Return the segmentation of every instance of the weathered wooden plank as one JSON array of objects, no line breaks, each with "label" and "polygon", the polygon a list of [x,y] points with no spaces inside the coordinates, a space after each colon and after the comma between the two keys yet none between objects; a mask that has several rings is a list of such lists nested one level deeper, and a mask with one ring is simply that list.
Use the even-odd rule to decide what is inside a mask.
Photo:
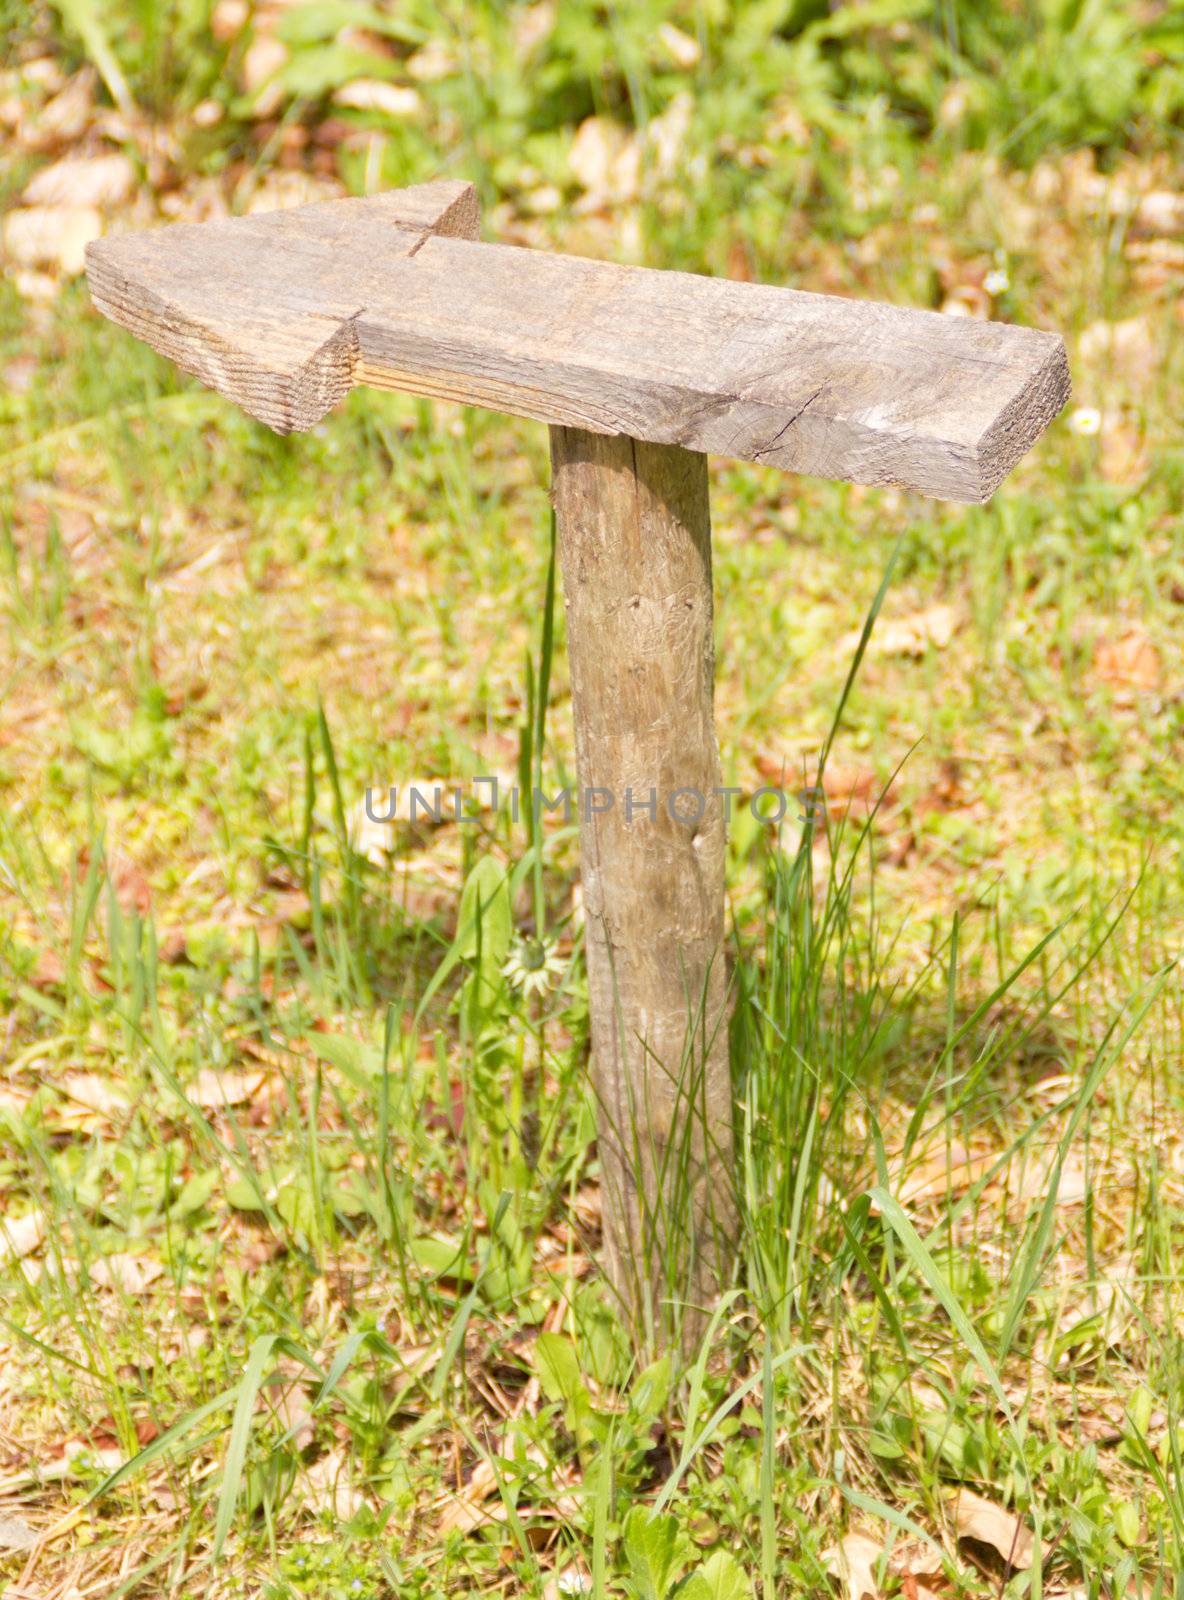
[{"label": "weathered wooden plank", "polygon": [[761,461],[794,471],[871,484],[897,483],[939,498],[984,501],[1066,402],[1070,386],[1063,341],[1052,333],[839,297],[624,266],[449,237],[404,221],[398,190],[394,195],[99,241],[88,251],[88,269],[98,307],[281,431],[310,426],[356,382],[457,399],[557,424]]},{"label": "weathered wooden plank", "polygon": [[581,796],[580,822],[592,1052],[609,1276],[639,1332],[654,1318],[693,1344],[707,1308],[730,1278],[736,1245],[724,932],[725,823],[713,709],[712,566],[706,459],[686,450],[558,427],[551,430],[555,509],[563,579]]},{"label": "weathered wooden plank", "polygon": [[861,483],[897,483],[943,499],[984,501],[1063,405],[1070,389],[1063,341],[1055,334],[874,303],[679,273],[635,268],[509,247],[433,239],[391,275],[391,291],[367,304],[358,317],[359,381],[433,394],[570,426],[765,462],[785,469]]}]

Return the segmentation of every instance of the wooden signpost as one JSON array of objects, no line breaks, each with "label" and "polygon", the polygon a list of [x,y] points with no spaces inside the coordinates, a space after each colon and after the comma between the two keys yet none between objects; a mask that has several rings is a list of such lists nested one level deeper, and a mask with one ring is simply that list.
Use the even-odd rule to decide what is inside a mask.
[{"label": "wooden signpost", "polygon": [[1064,405],[1070,385],[1063,341],[1053,333],[766,286],[638,268],[479,242],[474,188],[444,181],[361,199],[102,239],[87,248],[89,286],[97,308],[280,433],[310,428],[354,386],[364,384],[480,405],[549,423],[577,746],[592,1038],[608,1274],[635,1320],[660,1328],[674,1262],[679,1293],[700,1312],[730,1278],[734,1231],[724,957],[724,813],[713,715],[712,582],[706,451],[862,484],[897,484],[937,498],[983,503]]}]

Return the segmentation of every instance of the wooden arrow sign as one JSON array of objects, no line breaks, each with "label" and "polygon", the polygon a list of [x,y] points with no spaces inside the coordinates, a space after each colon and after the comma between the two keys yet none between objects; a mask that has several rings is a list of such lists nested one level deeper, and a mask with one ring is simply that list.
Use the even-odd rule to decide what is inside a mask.
[{"label": "wooden arrow sign", "polygon": [[1070,390],[1064,344],[1055,334],[892,306],[479,243],[472,186],[442,182],[363,199],[104,239],[87,248],[88,278],[98,308],[280,433],[309,428],[359,383],[476,404],[550,423],[578,761],[594,1085],[609,1277],[642,1337],[687,1342],[733,1271],[736,1250],[724,931],[725,801],[714,729],[711,558],[706,451],[863,484],[897,484],[946,500],[984,502],[1062,407]]},{"label": "wooden arrow sign", "polygon": [[899,484],[939,498],[984,502],[1063,405],[1070,389],[1063,341],[1051,333],[875,303],[479,243],[472,186],[442,182],[380,196],[105,239],[88,248],[88,279],[98,308],[281,433],[311,427],[357,383],[460,401],[565,426],[768,463],[785,469],[866,484]]}]

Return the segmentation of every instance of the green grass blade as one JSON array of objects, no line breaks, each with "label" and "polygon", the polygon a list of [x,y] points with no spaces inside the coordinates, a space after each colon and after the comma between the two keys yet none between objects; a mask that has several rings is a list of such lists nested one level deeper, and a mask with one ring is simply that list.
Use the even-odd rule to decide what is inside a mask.
[{"label": "green grass blade", "polygon": [[222,1554],[230,1529],[238,1499],[256,1402],[279,1335],[269,1333],[260,1336],[252,1345],[242,1379],[239,1385],[225,1463],[216,1517],[212,1558],[216,1562]]}]

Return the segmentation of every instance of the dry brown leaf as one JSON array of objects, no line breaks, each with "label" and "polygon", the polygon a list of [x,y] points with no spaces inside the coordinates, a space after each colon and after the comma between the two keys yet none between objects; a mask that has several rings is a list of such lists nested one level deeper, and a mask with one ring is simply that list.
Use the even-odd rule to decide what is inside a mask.
[{"label": "dry brown leaf", "polygon": [[1078,349],[1082,362],[1117,372],[1129,381],[1142,385],[1159,360],[1159,345],[1145,315],[1114,321],[1098,320],[1088,326],[1079,337]]},{"label": "dry brown leaf", "polygon": [[905,1205],[959,1193],[967,1189],[987,1173],[995,1163],[997,1155],[991,1152],[971,1152],[956,1141],[913,1150],[906,1161],[900,1161],[896,1169],[888,1169],[900,1202]]},{"label": "dry brown leaf", "polygon": [[1134,230],[1143,234],[1155,236],[1165,236],[1184,232],[1184,192],[1158,190],[1143,195],[1137,204],[1132,221]]},{"label": "dry brown leaf", "polygon": [[919,1540],[907,1538],[894,1542],[889,1557],[889,1569],[899,1577],[902,1600],[940,1600],[931,1585],[942,1582],[943,1576],[941,1560],[934,1547]]},{"label": "dry brown leaf", "polygon": [[23,1114],[32,1097],[31,1091],[13,1088],[0,1084],[0,1113],[6,1113],[19,1117]]},{"label": "dry brown leaf", "polygon": [[209,1111],[244,1103],[252,1099],[267,1080],[268,1074],[264,1072],[206,1069],[201,1070],[186,1092],[190,1101],[201,1109]]},{"label": "dry brown leaf", "polygon": [[679,168],[693,116],[693,99],[687,91],[680,91],[672,99],[662,114],[651,119],[646,127],[645,140],[647,152],[646,166],[651,188],[654,182],[672,179]]},{"label": "dry brown leaf", "polygon": [[18,1218],[12,1219],[0,1216],[0,1266],[21,1260],[36,1250],[46,1237],[48,1226],[45,1214],[39,1210],[34,1210]]},{"label": "dry brown leaf", "polygon": [[1094,671],[1101,681],[1114,687],[1149,692],[1156,690],[1160,682],[1160,661],[1158,651],[1144,631],[1137,627],[1131,629],[1116,641],[1104,641],[1098,644],[1094,656]]},{"label": "dry brown leaf", "polygon": [[[1054,1177],[1056,1165],[1055,1154],[1045,1159],[1025,1164],[1018,1183],[1012,1190],[1013,1198],[1024,1201],[1044,1200]],[[1062,1164],[1057,1179],[1056,1204],[1069,1205],[1084,1203],[1089,1194],[1089,1184],[1084,1166],[1076,1156],[1068,1155]]]},{"label": "dry brown leaf", "polygon": [[881,805],[891,799],[892,787],[871,767],[835,764],[826,768],[823,780],[827,808],[832,817],[838,818],[858,804],[870,809],[877,804]]},{"label": "dry brown leaf", "polygon": [[863,1533],[853,1532],[846,1535],[840,1544],[827,1550],[822,1557],[823,1564],[831,1575],[839,1578],[844,1587],[846,1600],[879,1600],[880,1592],[874,1577],[884,1550],[882,1545],[876,1540]]},{"label": "dry brown leaf", "polygon": [[[930,647],[941,649],[948,645],[957,631],[959,621],[957,609],[950,604],[938,603],[904,617],[879,619],[872,633],[869,648],[874,655],[902,655],[917,658],[923,656]],[[843,640],[841,648],[846,655],[858,645],[860,634],[854,631]]]},{"label": "dry brown leaf", "polygon": [[[827,811],[837,821],[850,810],[861,808],[869,810],[891,800],[893,788],[871,767],[830,763],[824,773],[823,786]],[[803,777],[801,760],[795,762],[774,753],[758,752],[752,759],[758,773],[771,784],[783,788],[793,794],[802,810],[819,798],[808,767]]]},{"label": "dry brown leaf", "polygon": [[437,82],[455,74],[459,67],[458,59],[440,35],[434,34],[422,48],[407,59],[405,67],[410,76],[420,82]]},{"label": "dry brown leaf", "polygon": [[249,0],[216,0],[210,16],[210,32],[218,43],[227,43],[236,37],[245,25],[250,15],[250,7]]},{"label": "dry brown leaf", "polygon": [[96,156],[68,156],[40,170],[25,188],[22,198],[25,204],[58,207],[114,207],[127,200],[135,188],[135,169],[127,156],[118,153]]},{"label": "dry brown leaf", "polygon": [[1102,477],[1110,483],[1130,483],[1139,481],[1147,474],[1148,462],[1143,434],[1137,426],[1121,417],[1108,416],[1103,418],[1098,443],[1098,462]]},{"label": "dry brown leaf", "polygon": [[[271,171],[246,194],[244,210],[249,214],[267,213],[341,197],[345,191],[339,182],[302,171]],[[240,186],[238,193],[242,197],[244,186]]]},{"label": "dry brown leaf", "polygon": [[257,1409],[271,1412],[285,1432],[290,1434],[290,1442],[297,1451],[302,1451],[314,1442],[315,1426],[307,1395],[301,1383],[293,1383],[288,1385],[271,1387],[261,1392],[257,1402]]},{"label": "dry brown leaf", "polygon": [[163,1266],[158,1262],[126,1252],[117,1252],[100,1259],[91,1266],[89,1276],[94,1286],[120,1292],[130,1296],[142,1295],[158,1279],[163,1275]]},{"label": "dry brown leaf", "polygon": [[910,1572],[904,1572],[901,1576],[901,1592],[902,1600],[942,1600],[936,1592],[920,1581]]},{"label": "dry brown leaf", "polygon": [[350,1480],[344,1451],[340,1448],[327,1454],[307,1468],[304,1481],[305,1487],[318,1507],[327,1507],[339,1521],[348,1521],[365,1503],[365,1497]]},{"label": "dry brown leaf", "polygon": [[114,893],[121,909],[126,914],[136,913],[146,917],[151,908],[152,898],[151,886],[143,872],[127,857],[119,853],[111,853],[106,862],[107,881]]},{"label": "dry brown leaf", "polygon": [[76,1105],[100,1117],[110,1118],[126,1112],[128,1108],[128,1100],[113,1087],[110,1078],[98,1073],[71,1073],[58,1080],[55,1086],[58,1092]]},{"label": "dry brown leaf", "polygon": [[445,1504],[440,1516],[437,1531],[440,1537],[451,1531],[466,1532],[495,1516],[485,1504],[497,1489],[497,1477],[491,1463],[482,1459],[476,1465],[461,1494],[451,1499]]},{"label": "dry brown leaf", "polygon": [[593,116],[585,119],[578,128],[569,153],[569,167],[585,193],[580,208],[594,210],[636,199],[639,192],[641,171],[641,143],[637,136],[608,117]]},{"label": "dry brown leaf", "polygon": [[12,1514],[1,1514],[0,1519],[0,1551],[11,1551],[27,1549],[36,1542],[36,1534],[32,1527],[19,1516]]},{"label": "dry brown leaf", "polygon": [[521,57],[529,57],[553,30],[556,18],[556,0],[535,0],[537,2],[515,11],[512,25],[513,41],[516,53]]},{"label": "dry brown leaf", "polygon": [[241,70],[243,88],[248,95],[253,95],[252,116],[261,119],[269,117],[282,105],[284,94],[283,85],[277,81],[277,76],[288,62],[289,54],[287,47],[273,35],[260,34],[253,39],[243,57]]},{"label": "dry brown leaf", "polygon": [[29,975],[29,983],[36,989],[54,988],[62,986],[65,980],[65,967],[61,959],[54,951],[42,950],[38,954],[35,964]]},{"label": "dry brown leaf", "polygon": [[676,67],[687,72],[697,66],[701,59],[702,51],[698,40],[669,22],[665,22],[658,28],[657,37]]},{"label": "dry brown leaf", "polygon": [[956,1494],[950,1508],[958,1537],[989,1545],[1015,1570],[1030,1570],[1035,1559],[1035,1542],[1032,1533],[1015,1514],[971,1491],[963,1489]]},{"label": "dry brown leaf", "polygon": [[1184,269],[1184,242],[1174,239],[1155,238],[1150,240],[1130,242],[1124,252],[1131,265],[1131,280],[1133,288],[1146,293],[1154,293],[1175,284]]},{"label": "dry brown leaf", "polygon": [[45,148],[76,139],[85,132],[93,117],[97,74],[88,66],[79,71],[21,129],[22,142],[30,148]]},{"label": "dry brown leaf", "polygon": [[[1096,1318],[1100,1319],[1099,1337],[1109,1349],[1119,1345],[1136,1316],[1142,1279],[1136,1259],[1129,1254],[1107,1266],[1104,1274],[1077,1299],[1066,1307],[1060,1319],[1062,1336],[1075,1326]],[[1095,1419],[1095,1435],[1113,1428],[1112,1419]],[[1072,1366],[1071,1348],[1065,1348],[1060,1359],[1060,1366]],[[1087,1431],[1085,1418],[1079,1418],[1083,1431]]]},{"label": "dry brown leaf", "polygon": [[380,113],[393,118],[414,117],[421,111],[423,103],[417,90],[409,86],[394,84],[380,79],[359,79],[344,85],[333,94],[333,101],[337,106]]},{"label": "dry brown leaf", "polygon": [[79,273],[84,269],[86,245],[101,236],[103,228],[101,215],[94,206],[49,206],[39,205],[12,210],[4,220],[3,243],[5,252],[12,262],[22,267],[49,267],[70,275]]},{"label": "dry brown leaf", "polygon": [[990,318],[992,302],[989,295],[980,285],[970,284],[960,284],[951,289],[944,299],[940,307],[941,313],[948,316],[970,317],[979,320],[986,320]]}]

